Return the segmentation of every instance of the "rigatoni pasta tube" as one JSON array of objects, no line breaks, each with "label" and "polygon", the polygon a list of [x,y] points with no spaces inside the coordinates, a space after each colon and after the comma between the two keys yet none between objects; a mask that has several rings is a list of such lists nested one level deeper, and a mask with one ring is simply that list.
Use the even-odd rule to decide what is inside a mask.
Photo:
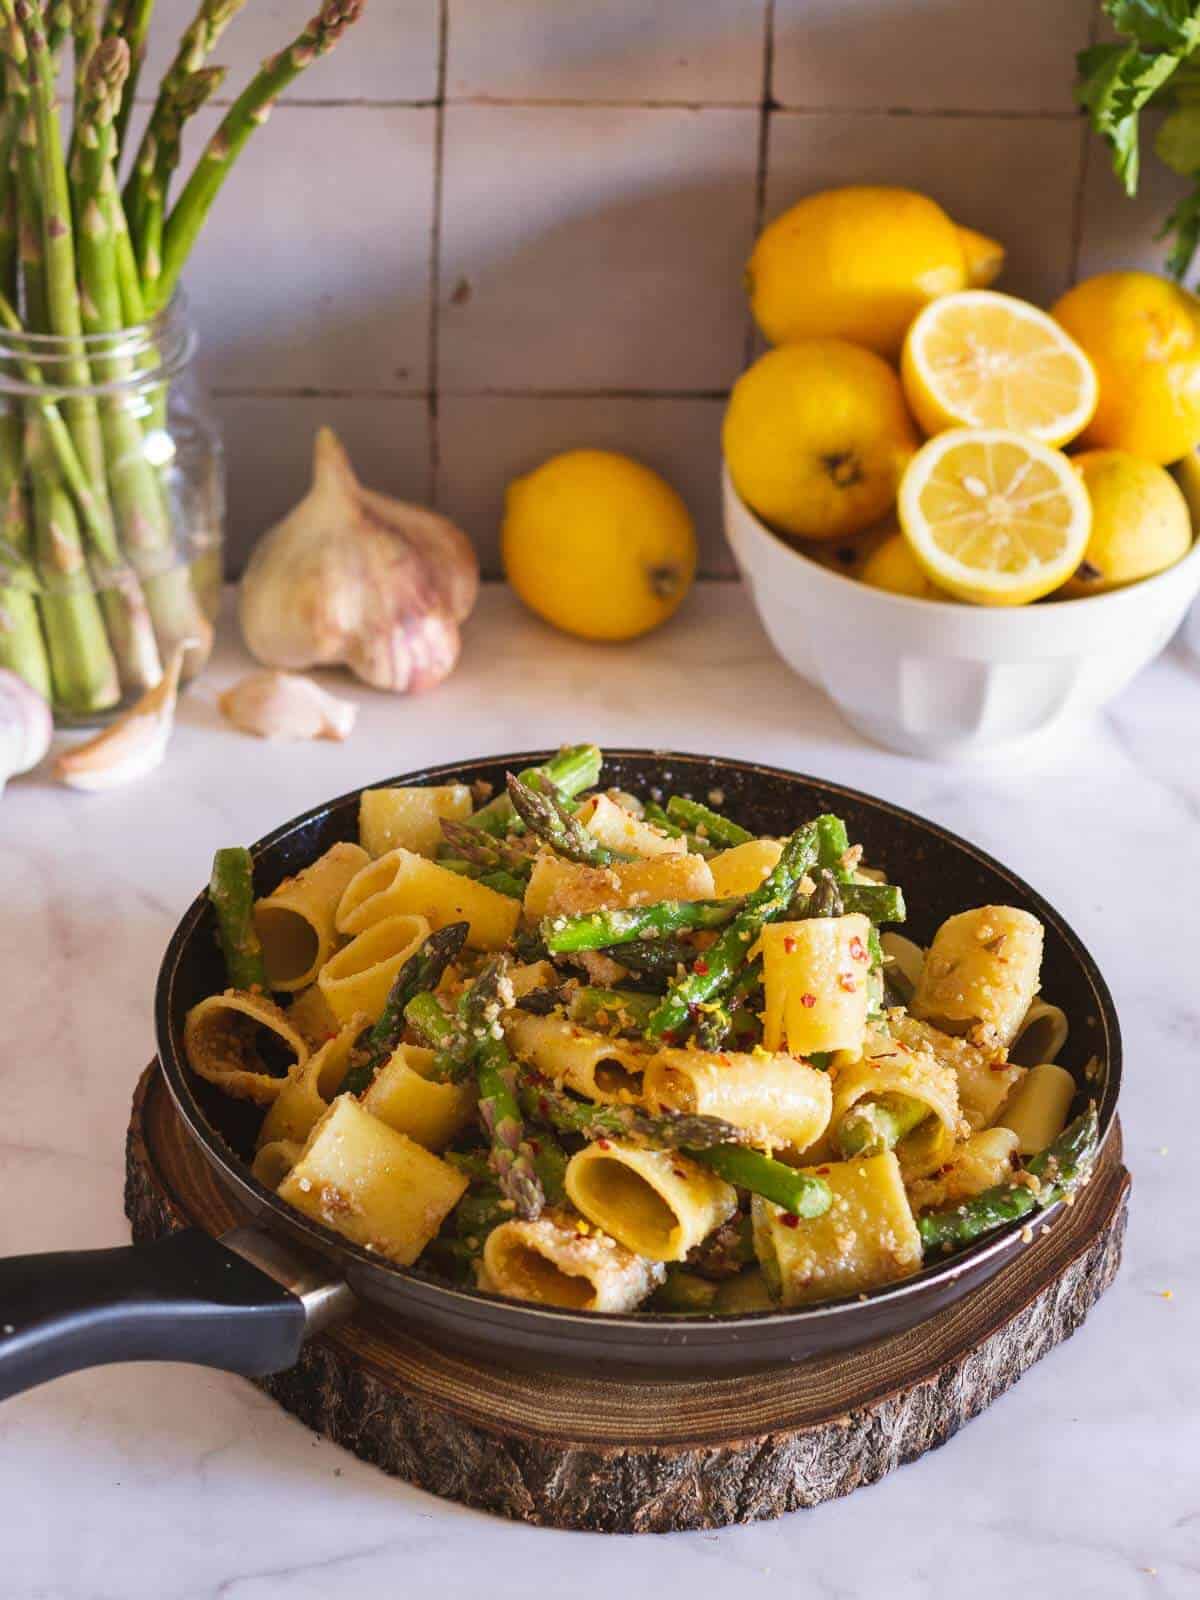
[{"label": "rigatoni pasta tube", "polygon": [[356,1014],[307,1061],[294,1068],[267,1113],[259,1132],[257,1145],[260,1150],[270,1143],[284,1141],[304,1143],[337,1094],[350,1064],[351,1052],[368,1019],[363,1014]]},{"label": "rigatoni pasta tube", "polygon": [[700,900],[714,897],[713,877],[708,862],[698,855],[670,855],[648,860],[615,863],[606,868],[591,868],[544,852],[536,858],[523,902],[525,918],[532,923],[552,915],[580,915],[594,910],[622,908],[665,900]]},{"label": "rigatoni pasta tube", "polygon": [[467,821],[472,811],[471,791],[467,785],[453,784],[427,787],[401,786],[364,790],[360,798],[359,815],[359,842],[372,857],[380,857],[399,847],[432,858],[443,841],[440,820]]},{"label": "rigatoni pasta tube", "polygon": [[904,936],[889,930],[880,935],[880,943],[884,956],[884,975],[889,985],[906,1004],[910,1001],[919,983],[925,960],[925,951],[918,945]]},{"label": "rigatoni pasta tube", "polygon": [[926,956],[912,1004],[913,1014],[952,1034],[964,1034],[981,1025],[1000,1046],[1010,1045],[1038,989],[1044,937],[1041,922],[1029,913],[1009,906],[986,906],[950,917],[938,930]]},{"label": "rigatoni pasta tube", "polygon": [[638,1256],[604,1233],[589,1228],[582,1233],[569,1217],[544,1216],[535,1221],[509,1221],[492,1230],[484,1246],[483,1263],[489,1289],[512,1298],[572,1309],[605,1312],[633,1311],[666,1276],[663,1265]]},{"label": "rigatoni pasta tube", "polygon": [[1021,1022],[1008,1050],[1009,1060],[1026,1067],[1055,1062],[1069,1037],[1069,1023],[1065,1012],[1059,1007],[1035,997]]},{"label": "rigatoni pasta tube", "polygon": [[337,927],[340,934],[358,935],[382,919],[399,915],[421,916],[435,930],[455,921],[468,921],[467,943],[476,949],[499,950],[513,937],[520,914],[520,902],[401,847],[366,865],[347,885],[337,909]]},{"label": "rigatoni pasta tube", "polygon": [[471,1082],[455,1083],[431,1081],[430,1074],[434,1059],[433,1051],[402,1043],[378,1072],[362,1099],[364,1108],[392,1128],[407,1135],[429,1150],[441,1152],[470,1119],[477,1103],[477,1092]]},{"label": "rigatoni pasta tube", "polygon": [[774,1051],[784,1048],[793,1055],[845,1050],[857,1053],[862,1049],[869,1003],[869,919],[858,913],[844,916],[768,924],[761,935],[765,995],[764,1048]]},{"label": "rigatoni pasta tube", "polygon": [[406,1136],[399,1133],[368,1113],[352,1095],[339,1096],[312,1132],[303,1153],[277,1190],[281,1199],[360,1245],[372,1249],[401,1265],[412,1265],[466,1190],[468,1178]]},{"label": "rigatoni pasta tube", "polygon": [[571,1158],[564,1177],[567,1196],[582,1215],[636,1254],[658,1261],[677,1261],[733,1215],[737,1206],[736,1190],[715,1175],[681,1154],[607,1140],[586,1146]]},{"label": "rigatoni pasta tube", "polygon": [[329,1007],[316,981],[297,993],[287,1007],[287,1015],[291,1024],[314,1050],[336,1034],[340,1026],[339,1020]]},{"label": "rigatoni pasta tube", "polygon": [[[873,1108],[912,1103],[924,1108],[925,1115],[895,1147],[906,1179],[935,1169],[947,1159],[959,1131],[958,1081],[951,1067],[926,1050],[912,1052],[892,1037],[871,1031],[861,1060],[836,1067],[830,1125],[836,1140],[848,1116],[860,1117],[869,1125]],[[846,1142],[842,1148],[849,1150],[856,1147]]]},{"label": "rigatoni pasta tube", "polygon": [[764,880],[777,864],[782,852],[782,841],[760,837],[722,851],[709,859],[716,898],[728,898],[748,894],[759,888]]},{"label": "rigatoni pasta tube", "polygon": [[264,1145],[257,1151],[251,1168],[253,1176],[268,1189],[275,1191],[303,1154],[303,1142],[277,1140]]},{"label": "rigatoni pasta tube", "polygon": [[232,990],[206,998],[191,1008],[185,1020],[184,1047],[191,1070],[233,1097],[250,1100],[259,1105],[270,1105],[282,1091],[290,1073],[302,1067],[309,1057],[309,1047],[277,1004],[259,994]]},{"label": "rigatoni pasta tube", "polygon": [[292,993],[310,985],[336,945],[335,913],[347,884],[369,859],[365,850],[353,843],[337,843],[297,875],[284,880],[271,894],[255,902],[254,922],[262,947],[270,988]]},{"label": "rigatoni pasta tube", "polygon": [[1039,1153],[1054,1141],[1066,1125],[1071,1105],[1077,1091],[1077,1084],[1069,1072],[1056,1064],[1044,1063],[1032,1067],[1015,1090],[999,1116],[999,1124],[1017,1135],[1020,1154],[1027,1155]]},{"label": "rigatoni pasta tube", "polygon": [[628,1103],[642,1096],[643,1076],[652,1052],[555,1016],[541,1016],[515,1011],[506,1013],[503,1024],[511,1052],[520,1060],[532,1065],[542,1075],[597,1103]]},{"label": "rigatoni pasta tube", "polygon": [[809,1171],[818,1172],[833,1193],[832,1205],[823,1216],[811,1219],[797,1218],[755,1195],[752,1210],[755,1248],[774,1301],[788,1308],[845,1295],[863,1293],[914,1274],[922,1264],[922,1247],[895,1154],[891,1150],[876,1156],[829,1163]]},{"label": "rigatoni pasta tube", "polygon": [[955,1148],[946,1164],[934,1174],[910,1182],[908,1186],[909,1199],[914,1212],[950,1205],[974,1197],[1010,1178],[1019,1153],[1017,1135],[1008,1128],[998,1126],[977,1132]]},{"label": "rigatoni pasta tube", "polygon": [[830,1121],[833,1097],[829,1074],[785,1054],[727,1052],[713,1055],[699,1050],[671,1049],[658,1052],[646,1069],[643,1086],[646,1103],[652,1110],[696,1113],[718,1117],[750,1133],[755,1142],[769,1148],[787,1147],[801,1153],[823,1134]]},{"label": "rigatoni pasta tube", "polygon": [[667,834],[639,818],[605,794],[596,794],[585,801],[575,814],[592,835],[613,851],[647,859],[685,854],[687,849],[685,840]]},{"label": "rigatoni pasta tube", "polygon": [[996,1047],[985,1049],[973,1045],[965,1039],[948,1035],[926,1023],[898,1012],[889,1013],[889,1028],[893,1037],[914,1053],[928,1052],[952,1069],[957,1080],[960,1111],[970,1128],[977,1130],[993,1123],[1015,1085],[1024,1077],[1025,1068],[1008,1064],[1003,1050]]},{"label": "rigatoni pasta tube", "polygon": [[430,925],[424,917],[416,915],[394,915],[373,924],[330,958],[318,976],[319,987],[329,1007],[340,1020],[347,1020],[356,1013],[363,1013],[370,1022],[376,1022],[381,1015],[391,986],[401,967],[430,934]]}]

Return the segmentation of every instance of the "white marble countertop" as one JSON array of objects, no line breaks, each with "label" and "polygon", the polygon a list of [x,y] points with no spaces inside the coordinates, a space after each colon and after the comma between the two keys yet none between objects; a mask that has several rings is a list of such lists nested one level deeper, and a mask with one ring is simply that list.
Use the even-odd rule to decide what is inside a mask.
[{"label": "white marble countertop", "polygon": [[1069,1593],[1095,1600],[1200,1595],[1200,1189],[1194,1177],[1200,1110],[1200,1004],[1194,916],[1200,884],[1200,665],[1179,647],[1146,672],[1078,746],[1039,771],[937,768],[866,747],[821,697],[781,667],[737,586],[703,586],[669,629],[621,651],[572,642],[536,623],[502,589],[485,592],[456,677],[427,699],[393,700],[332,680],[363,707],[349,743],[275,746],[225,730],[214,697],[245,665],[230,629],[211,671],[185,699],[166,765],[135,788],[98,797],[69,793],[36,774],[13,784],[0,802],[0,956],[6,1029],[0,1052],[0,1254],[108,1245],[128,1239],[121,1194],[124,1136],[133,1081],[152,1053],[151,994],[159,957],[177,917],[205,879],[215,846],[258,837],[290,815],[356,785],[427,763],[585,738],[762,759],[882,793],[957,830],[1007,861],[1060,907],[1089,943],[1116,994],[1126,1036],[1125,1143],[1136,1186],[1124,1268],[1083,1329],[946,1447],[846,1500],[769,1524],[705,1534],[611,1538],[514,1526],[429,1497],[318,1440],[244,1380],[185,1366],[117,1367],[76,1375],[7,1403],[0,1414],[0,1591],[9,1600],[263,1600],[277,1596],[537,1596],[804,1594],[814,1600]]}]

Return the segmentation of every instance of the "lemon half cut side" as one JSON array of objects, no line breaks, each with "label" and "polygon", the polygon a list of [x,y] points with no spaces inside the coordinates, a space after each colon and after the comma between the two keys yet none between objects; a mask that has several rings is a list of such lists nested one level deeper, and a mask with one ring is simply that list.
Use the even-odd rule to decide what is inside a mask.
[{"label": "lemon half cut side", "polygon": [[1086,487],[1069,460],[1059,452],[1021,434],[1002,429],[956,429],[939,434],[925,444],[909,464],[900,487],[898,509],[903,531],[920,565],[934,583],[958,598],[978,605],[1013,606],[1032,602],[1060,587],[1074,574],[1086,549],[1091,527],[1091,507]]},{"label": "lemon half cut side", "polygon": [[1022,300],[990,290],[968,290],[936,300],[922,310],[909,329],[902,356],[902,377],[908,403],[927,434],[955,426],[990,427],[1019,431],[1049,445],[1060,446],[1077,436],[1090,422],[1097,406],[1098,386],[1095,370],[1084,351],[1051,316]]}]

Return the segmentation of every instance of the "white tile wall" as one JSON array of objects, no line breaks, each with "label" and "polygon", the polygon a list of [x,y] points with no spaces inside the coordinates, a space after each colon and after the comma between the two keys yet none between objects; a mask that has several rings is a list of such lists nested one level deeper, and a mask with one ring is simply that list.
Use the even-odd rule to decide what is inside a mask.
[{"label": "white tile wall", "polygon": [[[1146,196],[1129,206],[1070,104],[1074,54],[1098,29],[1094,0],[747,0],[369,0],[364,20],[290,89],[222,192],[186,279],[203,337],[203,369],[226,427],[230,475],[230,556],[235,571],[255,535],[303,492],[312,430],[324,418],[340,429],[366,478],[404,495],[432,497],[467,526],[492,572],[504,483],[557,449],[588,443],[627,450],[667,473],[694,507],[707,572],[730,573],[718,521],[717,472],[722,397],[752,346],[739,275],[757,226],[807,190],[844,181],[902,182],[931,191],[960,219],[1003,238],[1010,251],[1005,287],[1048,301],[1080,270],[1162,259],[1150,236],[1173,185],[1148,161]],[[219,101],[192,129],[192,153],[261,58],[301,29],[315,0],[250,0],[216,52],[232,69]],[[159,0],[143,98],[196,0]]]}]

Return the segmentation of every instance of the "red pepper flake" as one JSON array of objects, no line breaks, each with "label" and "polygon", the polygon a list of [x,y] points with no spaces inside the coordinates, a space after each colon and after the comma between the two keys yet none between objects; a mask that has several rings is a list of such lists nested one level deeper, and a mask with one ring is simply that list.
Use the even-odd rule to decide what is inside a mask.
[{"label": "red pepper flake", "polygon": [[716,1058],[722,1066],[730,1066],[730,1059],[728,1055],[724,1053],[720,1053]]},{"label": "red pepper flake", "polygon": [[677,1030],[667,1030],[662,1035],[664,1042],[671,1047],[678,1043],[679,1038],[679,1034]]},{"label": "red pepper flake", "polygon": [[681,1180],[686,1181],[690,1175],[687,1172],[677,1167],[673,1167],[672,1170],[675,1176]]},{"label": "red pepper flake", "polygon": [[806,992],[800,996],[800,1003],[806,1008],[812,1009],[817,1004],[816,996],[811,993]]},{"label": "red pepper flake", "polygon": [[789,935],[784,938],[783,944],[785,953],[790,954],[794,952],[796,948],[797,942],[794,937]]},{"label": "red pepper flake", "polygon": [[543,1118],[548,1119],[550,1114],[550,1105],[548,1099],[544,1096],[540,1096],[538,1102],[539,1112]]},{"label": "red pepper flake", "polygon": [[826,1166],[818,1167],[816,1170],[817,1175],[824,1176],[830,1173],[831,1169],[827,1164]]},{"label": "red pepper flake", "polygon": [[539,1140],[535,1138],[529,1138],[528,1141],[529,1148],[532,1154],[537,1155],[541,1153],[541,1145]]},{"label": "red pepper flake", "polygon": [[781,1215],[780,1220],[783,1225],[792,1229],[798,1227],[800,1219],[797,1214],[786,1212]]},{"label": "red pepper flake", "polygon": [[844,992],[853,993],[857,991],[857,985],[856,981],[852,975],[848,973],[843,973],[838,975],[838,985]]},{"label": "red pepper flake", "polygon": [[857,961],[864,961],[868,959],[868,954],[861,940],[858,936],[854,936],[850,941],[849,946],[849,952],[852,958]]},{"label": "red pepper flake", "polygon": [[693,965],[693,972],[700,975],[707,975],[710,969],[708,963],[702,958],[697,958]]},{"label": "red pepper flake", "polygon": [[611,1148],[610,1142],[607,1138],[601,1137],[596,1142],[598,1147],[603,1150],[607,1150]]}]

